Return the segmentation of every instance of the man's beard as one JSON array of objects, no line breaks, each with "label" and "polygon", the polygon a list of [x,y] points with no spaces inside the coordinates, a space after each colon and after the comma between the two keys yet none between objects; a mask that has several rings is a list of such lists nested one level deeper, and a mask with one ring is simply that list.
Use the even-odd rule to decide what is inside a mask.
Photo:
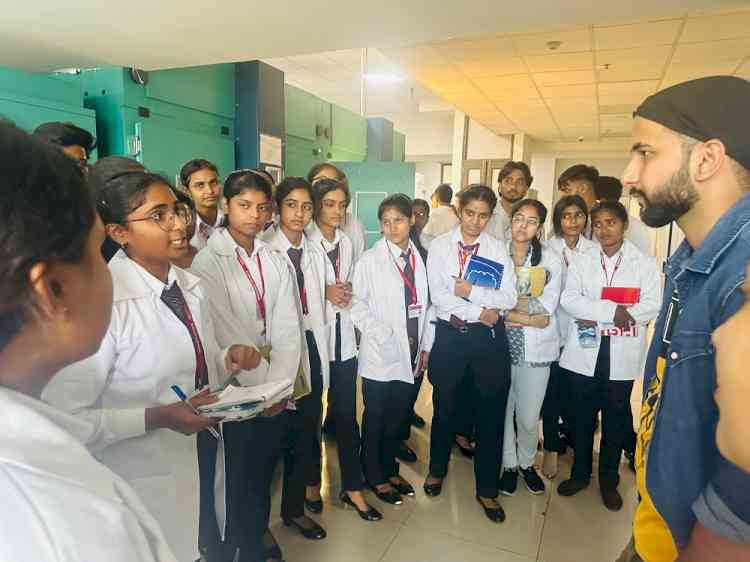
[{"label": "man's beard", "polygon": [[680,169],[672,175],[666,183],[656,190],[653,198],[649,199],[643,191],[635,188],[631,189],[631,195],[640,195],[643,205],[640,211],[640,218],[647,226],[656,228],[664,226],[678,219],[690,210],[698,199],[698,195],[690,179],[687,159],[684,158]]}]

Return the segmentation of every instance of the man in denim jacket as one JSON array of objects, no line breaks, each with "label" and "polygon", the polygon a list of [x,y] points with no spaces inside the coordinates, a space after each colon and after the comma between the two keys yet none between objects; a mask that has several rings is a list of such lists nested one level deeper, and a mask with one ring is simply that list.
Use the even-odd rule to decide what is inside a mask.
[{"label": "man in denim jacket", "polygon": [[750,561],[750,475],[723,457],[716,446],[717,406],[715,400],[716,372],[712,333],[739,309],[745,298],[742,287],[750,254],[750,81],[724,76],[695,80],[674,86],[649,97],[634,113],[632,158],[622,180],[641,201],[641,220],[655,228],[676,220],[687,238],[667,263],[663,311],[658,318],[646,366],[643,404],[636,459],[638,489],[641,497],[634,521],[634,541],[620,559],[624,561],[667,562],[719,561],[730,562]]}]

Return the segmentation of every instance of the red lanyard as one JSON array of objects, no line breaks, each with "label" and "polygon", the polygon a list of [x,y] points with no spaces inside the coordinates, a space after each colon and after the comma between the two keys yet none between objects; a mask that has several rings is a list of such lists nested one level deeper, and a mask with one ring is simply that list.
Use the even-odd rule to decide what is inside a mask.
[{"label": "red lanyard", "polygon": [[[196,371],[199,372],[201,363],[207,367],[205,360],[204,348],[190,309],[186,302],[183,302],[183,306],[188,323],[189,330],[192,336],[193,342],[195,349],[197,362]],[[197,384],[203,384],[205,381],[198,380]]]},{"label": "red lanyard", "polygon": [[[417,304],[417,290],[415,282],[412,282],[405,273],[403,269],[399,266],[397,261],[394,259],[391,253],[391,258],[399,273],[404,283],[410,291],[411,295],[411,304]],[[416,274],[415,267],[416,263],[415,256],[414,252],[412,250],[410,257],[412,271],[414,274],[416,280]]]},{"label": "red lanyard", "polygon": [[479,243],[475,244],[473,249],[470,251],[464,249],[459,241],[459,278],[461,278],[463,274],[465,264],[470,255],[477,255],[479,248]]},{"label": "red lanyard", "polygon": [[600,253],[601,266],[604,273],[607,288],[611,286],[614,280],[614,278],[621,264],[623,257],[621,253],[616,263],[611,277],[608,276],[607,268],[606,267],[604,254]]},{"label": "red lanyard", "polygon": [[265,282],[262,267],[262,263],[260,259],[259,253],[256,253],[256,259],[260,276],[262,290],[259,290],[257,285],[251,274],[240,253],[239,248],[236,251],[236,256],[239,263],[247,277],[252,287],[255,294],[257,309],[265,325],[266,317],[266,313],[264,300],[265,294]]},{"label": "red lanyard", "polygon": [[[340,245],[337,244],[333,251],[336,250],[336,260],[335,264],[333,263],[335,277],[336,283],[340,282],[339,276],[340,272],[341,256],[341,252]],[[324,242],[321,239],[321,244],[327,256],[329,255],[329,252],[326,250]],[[330,258],[329,256],[329,261],[331,261]]]}]

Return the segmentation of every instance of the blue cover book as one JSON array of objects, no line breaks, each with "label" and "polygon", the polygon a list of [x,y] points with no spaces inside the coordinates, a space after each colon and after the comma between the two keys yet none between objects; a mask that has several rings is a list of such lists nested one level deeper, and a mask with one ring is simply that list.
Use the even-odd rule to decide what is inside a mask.
[{"label": "blue cover book", "polygon": [[472,255],[469,260],[464,273],[464,279],[468,281],[474,286],[487,287],[493,289],[499,289],[502,281],[504,266],[499,263],[476,255]]}]

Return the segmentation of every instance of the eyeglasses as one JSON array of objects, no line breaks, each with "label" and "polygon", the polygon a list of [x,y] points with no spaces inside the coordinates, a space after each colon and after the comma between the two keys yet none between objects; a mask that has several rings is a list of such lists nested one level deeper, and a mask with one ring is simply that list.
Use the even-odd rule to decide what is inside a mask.
[{"label": "eyeglasses", "polygon": [[502,185],[509,186],[523,187],[527,187],[527,183],[525,178],[518,178],[514,181],[511,176],[507,176],[501,181]]},{"label": "eyeglasses", "polygon": [[518,214],[512,217],[512,223],[519,225],[524,224],[530,226],[538,226],[540,223],[539,219],[535,217],[526,217],[522,215]]},{"label": "eyeglasses", "polygon": [[174,229],[175,223],[175,219],[178,215],[186,226],[190,225],[193,221],[193,212],[186,204],[178,204],[172,209],[155,209],[149,216],[142,218],[125,220],[126,223],[138,222],[151,220],[155,222],[163,231],[168,232]]}]

